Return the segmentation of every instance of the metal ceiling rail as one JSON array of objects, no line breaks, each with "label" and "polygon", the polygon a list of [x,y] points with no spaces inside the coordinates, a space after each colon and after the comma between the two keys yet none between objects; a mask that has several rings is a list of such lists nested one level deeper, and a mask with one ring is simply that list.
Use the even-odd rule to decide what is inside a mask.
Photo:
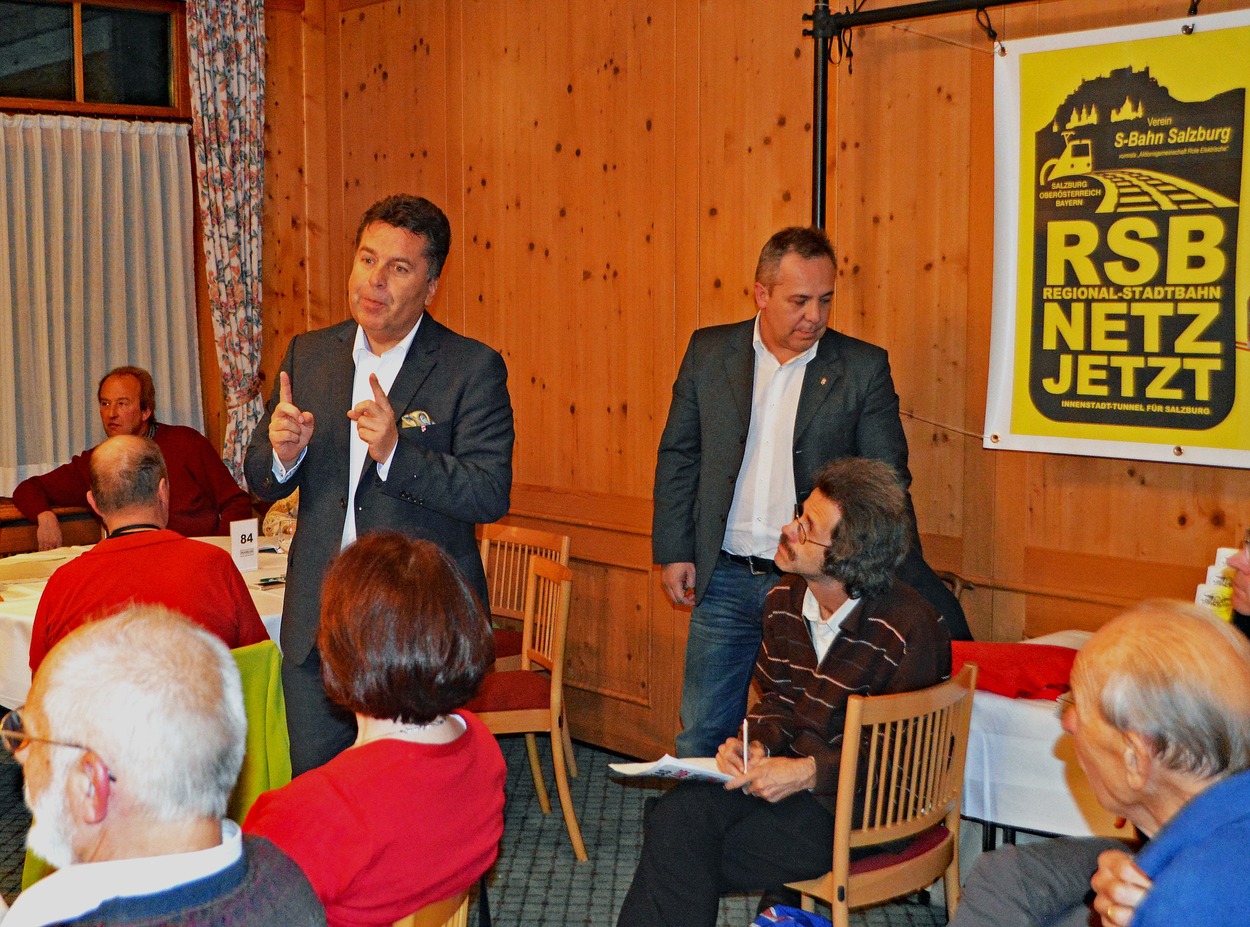
[{"label": "metal ceiling rail", "polygon": [[[978,24],[987,34],[988,41],[997,42],[997,35],[989,24],[987,8],[1039,2],[1039,0],[929,0],[868,10],[859,9],[833,13],[827,0],[818,0],[812,14],[803,14],[802,21],[811,23],[811,29],[803,29],[803,35],[814,37],[816,45],[814,60],[813,99],[812,225],[824,228],[826,212],[826,174],[828,131],[828,69],[831,57],[832,42],[836,39],[849,60],[851,56],[849,38],[844,40],[844,33],[856,27],[882,24],[960,12],[976,11]],[[1190,0],[1188,16],[1196,16],[1200,0]],[[1187,34],[1193,31],[1191,25],[1182,29]]]},{"label": "metal ceiling rail", "polygon": [[[833,13],[827,0],[818,0],[812,13],[803,15],[803,20],[812,24],[812,28],[803,30],[803,35],[814,37],[816,45],[814,60],[813,95],[812,222],[813,226],[824,227],[826,215],[826,173],[828,134],[828,73],[833,41],[837,40],[841,49],[850,47],[843,44],[843,33],[852,28],[965,11],[977,11],[980,15],[988,7],[1008,6],[1036,0],[932,0],[877,9]],[[992,29],[984,25],[991,43],[997,38]]]},{"label": "metal ceiling rail", "polygon": [[[992,7],[1007,6],[1028,2],[1036,4],[1037,0],[966,0],[927,0],[927,2],[919,2],[869,10],[850,11],[830,14],[835,29],[842,30],[859,26],[873,25],[958,12],[973,11]],[[823,5],[828,10],[828,5],[817,3],[817,10]]]}]

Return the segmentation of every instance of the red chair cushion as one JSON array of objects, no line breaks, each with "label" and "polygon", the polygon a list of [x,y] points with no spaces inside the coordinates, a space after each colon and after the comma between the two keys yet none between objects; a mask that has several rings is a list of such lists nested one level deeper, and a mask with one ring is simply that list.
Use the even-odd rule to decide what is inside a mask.
[{"label": "red chair cushion", "polygon": [[952,676],[957,674],[965,662],[973,662],[979,666],[976,688],[1011,698],[1057,699],[1059,695],[1068,690],[1071,670],[1077,651],[1071,648],[1044,644],[1002,643],[952,641]]},{"label": "red chair cushion", "polygon": [[894,852],[878,852],[850,862],[849,871],[850,875],[861,874],[899,864],[922,855],[938,846],[950,834],[945,824],[938,824],[918,834],[900,849]]},{"label": "red chair cushion", "polygon": [[493,632],[495,644],[495,658],[498,659],[520,655],[522,651],[523,639],[522,632],[503,628],[493,628]]},{"label": "red chair cushion", "polygon": [[487,673],[478,694],[465,707],[477,714],[488,712],[541,709],[549,708],[551,679],[534,672],[523,670]]}]

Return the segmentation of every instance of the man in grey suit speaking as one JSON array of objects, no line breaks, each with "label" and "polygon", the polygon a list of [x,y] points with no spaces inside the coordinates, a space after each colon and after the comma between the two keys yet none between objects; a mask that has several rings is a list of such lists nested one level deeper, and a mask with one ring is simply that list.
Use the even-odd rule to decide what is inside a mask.
[{"label": "man in grey suit speaking", "polygon": [[357,537],[371,531],[392,530],[440,545],[456,562],[485,608],[488,604],[485,578],[475,539],[475,525],[500,519],[509,509],[514,434],[505,363],[495,350],[446,328],[424,312],[436,295],[452,234],[445,214],[425,198],[398,194],[373,204],[360,223],[347,295],[353,320],[292,338],[265,415],[252,435],[245,466],[250,486],[262,499],[275,500],[300,489],[300,512],[291,549],[282,625],[283,671],[293,771],[297,774],[327,761],[355,740],[355,720],[329,702],[322,687],[317,642],[322,577],[329,560]]},{"label": "man in grey suit speaking", "polygon": [[[822,229],[793,227],[777,232],[763,247],[755,273],[754,298],[759,312],[754,320],[702,329],[694,332],[673,388],[673,399],[659,449],[654,488],[653,557],[661,565],[664,590],[676,605],[693,605],[687,646],[677,755],[710,756],[735,731],[744,713],[750,675],[760,645],[764,598],[780,576],[771,558],[779,531],[811,491],[813,473],[830,460],[854,456],[880,459],[894,468],[906,489],[910,484],[907,446],[885,350],[827,328],[835,282],[834,250]],[[910,494],[906,500],[912,546],[897,575],[939,609],[954,639],[971,638],[959,603],[923,560]]]}]

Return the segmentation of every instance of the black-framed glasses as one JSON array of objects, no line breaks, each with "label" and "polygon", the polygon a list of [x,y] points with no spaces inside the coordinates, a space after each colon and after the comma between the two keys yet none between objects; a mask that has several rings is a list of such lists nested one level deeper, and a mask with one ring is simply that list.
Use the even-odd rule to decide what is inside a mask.
[{"label": "black-framed glasses", "polygon": [[810,538],[804,525],[802,520],[803,508],[801,503],[796,503],[794,507],[794,522],[797,526],[797,530],[800,543],[805,544],[809,543],[827,549],[831,548],[831,543],[823,543]]},{"label": "black-framed glasses", "polygon": [[[12,756],[28,742],[34,742],[86,751],[95,754],[93,748],[80,744],[34,736],[25,731],[20,708],[7,712],[0,720],[0,738],[6,751]],[[117,781],[110,769],[107,776],[112,783]]]}]

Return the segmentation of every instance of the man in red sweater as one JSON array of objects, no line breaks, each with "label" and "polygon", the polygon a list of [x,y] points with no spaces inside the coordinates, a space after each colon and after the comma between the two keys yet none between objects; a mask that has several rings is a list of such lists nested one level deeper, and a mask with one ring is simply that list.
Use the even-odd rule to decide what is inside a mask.
[{"label": "man in red sweater", "polygon": [[[186,536],[225,535],[232,520],[252,518],[251,503],[208,440],[193,428],[156,422],[155,388],[150,374],[139,367],[117,367],[102,378],[97,391],[101,421],[108,438],[118,435],[140,435],[156,440],[170,471],[170,502],[169,527]],[[26,519],[36,523],[39,550],[53,549],[62,545],[62,533],[52,506],[86,506],[92,448],[48,473],[25,480],[15,488],[13,501]]]},{"label": "man in red sweater", "polygon": [[184,537],[167,528],[170,489],[161,449],[151,439],[123,434],[104,441],[92,454],[88,501],[104,523],[108,536],[88,552],[64,564],[50,577],[35,614],[30,655],[32,674],[55,643],[75,628],[93,618],[110,615],[131,604],[161,604],[179,612],[221,638],[230,649],[269,639],[244,581],[226,550]]}]

